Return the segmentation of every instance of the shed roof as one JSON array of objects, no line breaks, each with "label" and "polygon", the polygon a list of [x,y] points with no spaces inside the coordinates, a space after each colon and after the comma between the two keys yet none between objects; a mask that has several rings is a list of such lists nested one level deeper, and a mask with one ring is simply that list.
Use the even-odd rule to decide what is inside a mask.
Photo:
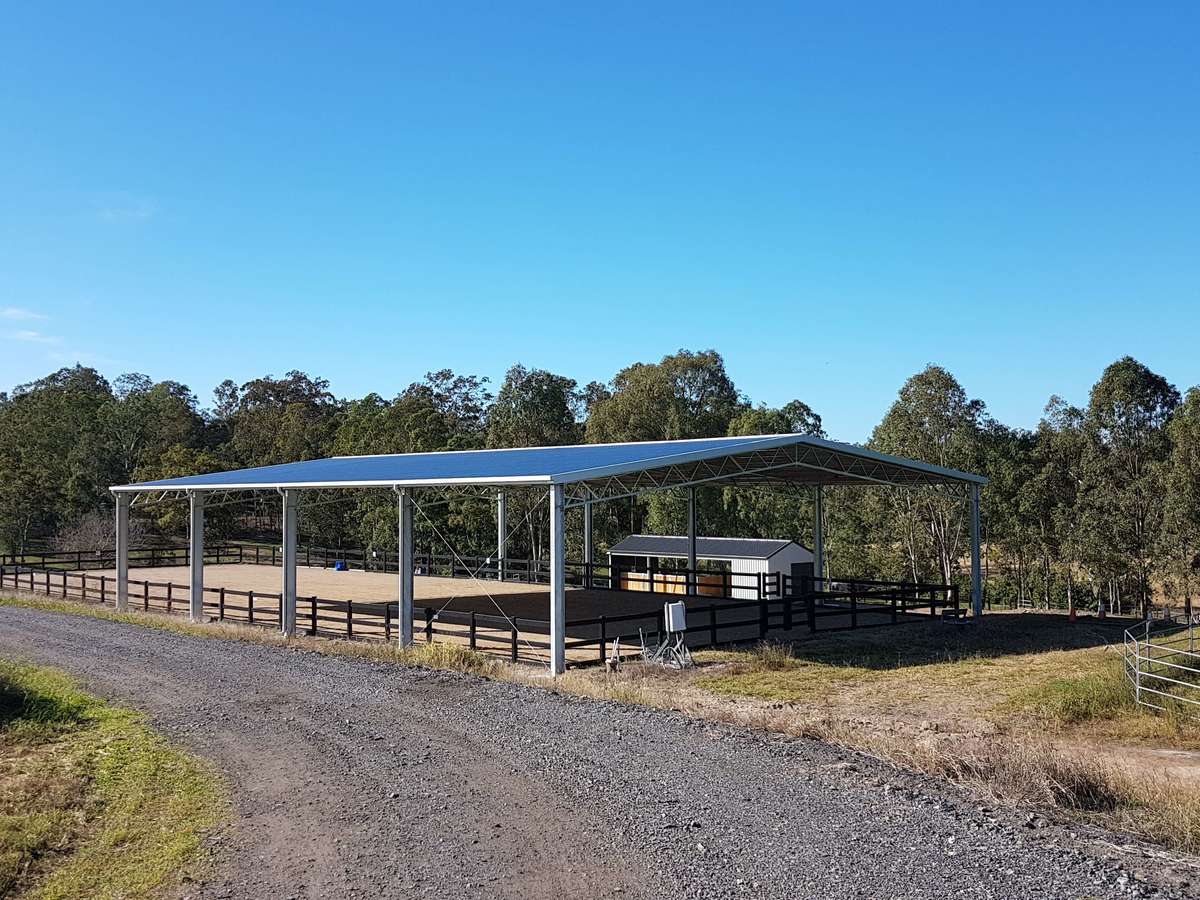
[{"label": "shed roof", "polygon": [[[797,542],[785,539],[767,539],[712,537],[696,537],[697,558],[708,559],[768,559],[790,546],[802,547]],[[688,556],[688,538],[684,536],[666,536],[637,534],[627,537],[611,547],[610,554],[619,555],[684,558]]]},{"label": "shed roof", "polygon": [[787,434],[645,442],[338,457],[159,480],[113,487],[116,492],[171,491],[236,491],[280,488],[421,487],[471,485],[484,486],[574,484],[604,485],[609,494],[662,488],[702,482],[733,484],[830,484],[864,482],[905,485],[963,483],[985,484],[986,478],[807,435]]}]

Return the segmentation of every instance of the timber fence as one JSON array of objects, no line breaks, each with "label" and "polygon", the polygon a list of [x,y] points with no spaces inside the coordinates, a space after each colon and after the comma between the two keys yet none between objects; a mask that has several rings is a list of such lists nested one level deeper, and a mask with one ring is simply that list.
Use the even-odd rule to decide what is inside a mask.
[{"label": "timber fence", "polygon": [[[953,585],[825,580],[764,573],[755,577],[755,598],[747,600],[731,596],[740,586],[731,578],[723,596],[675,596],[679,581],[657,582],[665,600],[683,599],[686,605],[686,639],[692,648],[731,646],[805,631],[812,633],[897,624],[946,611],[959,612],[958,588]],[[513,660],[542,661],[549,652],[549,620],[418,605],[414,611],[414,639],[428,641],[447,640],[480,652],[499,653]],[[297,630],[308,635],[356,640],[392,641],[398,637],[399,617],[397,602],[298,596],[297,601]],[[565,624],[569,665],[603,660],[619,645],[625,653],[639,652],[643,636],[660,641],[664,630],[662,607],[637,612],[570,619]],[[116,578],[110,574],[5,561],[0,564],[0,587],[62,599],[101,604],[116,604]],[[213,621],[280,628],[280,593],[212,587],[203,589],[203,617]],[[190,613],[189,585],[169,581],[129,578],[128,601],[129,609],[169,614]],[[645,577],[646,593],[656,586],[655,573],[637,573]],[[227,548],[213,548],[214,558],[227,559]],[[684,573],[686,582],[701,573]]]}]

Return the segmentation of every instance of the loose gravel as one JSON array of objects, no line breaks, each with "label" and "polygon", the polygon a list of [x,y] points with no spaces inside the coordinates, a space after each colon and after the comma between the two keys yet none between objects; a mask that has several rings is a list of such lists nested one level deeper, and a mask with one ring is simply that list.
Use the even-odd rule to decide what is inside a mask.
[{"label": "loose gravel", "polygon": [[77,675],[89,688],[146,710],[160,731],[219,764],[229,779],[239,821],[212,839],[217,862],[207,881],[184,886],[189,898],[550,897],[962,898],[1182,896],[1180,887],[1148,885],[1118,860],[1088,850],[1065,828],[981,805],[954,790],[831,746],[704,723],[669,713],[453,674],[223,640],[204,639],[68,615],[0,607],[0,654],[59,667]]}]

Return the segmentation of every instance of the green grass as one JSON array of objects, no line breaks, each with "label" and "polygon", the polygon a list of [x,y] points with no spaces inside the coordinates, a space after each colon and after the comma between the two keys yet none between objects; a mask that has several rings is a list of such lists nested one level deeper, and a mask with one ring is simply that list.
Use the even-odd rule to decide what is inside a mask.
[{"label": "green grass", "polygon": [[0,896],[17,895],[40,898],[135,898],[152,896],[192,875],[205,863],[202,836],[229,816],[222,782],[210,766],[176,749],[151,730],[137,712],[111,705],[82,691],[62,672],[0,661]]},{"label": "green grass", "polygon": [[1068,677],[1055,677],[1041,683],[1030,685],[1014,693],[1007,701],[1007,707],[1015,711],[1025,711],[1054,722],[1069,725],[1101,720],[1112,720],[1132,714],[1140,714],[1140,709],[1134,701],[1133,691],[1125,675],[1122,658],[1111,656],[1097,661],[1091,671]]}]

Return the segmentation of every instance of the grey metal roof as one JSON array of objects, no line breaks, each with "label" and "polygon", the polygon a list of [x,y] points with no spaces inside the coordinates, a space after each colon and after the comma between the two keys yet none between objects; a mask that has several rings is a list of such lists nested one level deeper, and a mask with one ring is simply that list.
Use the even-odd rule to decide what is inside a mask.
[{"label": "grey metal roof", "polygon": [[608,495],[702,482],[733,484],[830,484],[860,482],[907,485],[987,482],[980,476],[882,454],[857,446],[829,441],[806,435],[789,434],[667,441],[442,452],[329,458],[116,486],[113,491],[216,491],[297,488],[481,485],[485,486],[570,484],[602,485]]},{"label": "grey metal roof", "polygon": [[[791,540],[781,539],[730,538],[712,537],[697,537],[697,557],[704,559],[768,559],[789,546],[803,546]],[[609,553],[613,555],[645,556],[683,558],[688,556],[687,536],[666,536],[638,534],[627,537],[611,547]]]}]

